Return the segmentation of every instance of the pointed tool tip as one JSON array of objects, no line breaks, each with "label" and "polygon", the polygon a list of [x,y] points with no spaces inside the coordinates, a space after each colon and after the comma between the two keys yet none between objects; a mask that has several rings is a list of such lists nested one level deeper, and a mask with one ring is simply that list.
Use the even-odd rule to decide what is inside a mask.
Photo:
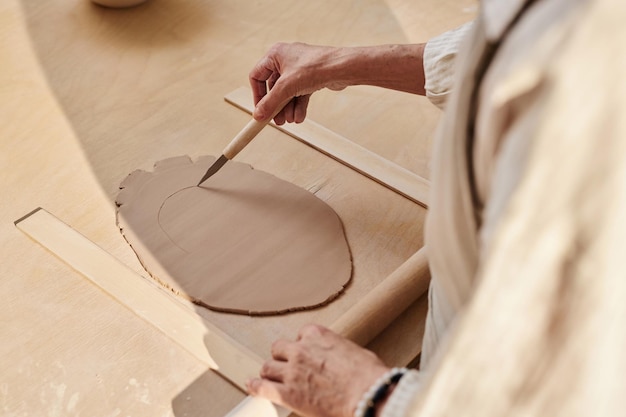
[{"label": "pointed tool tip", "polygon": [[197,186],[199,186],[210,177],[216,173],[228,160],[228,158],[223,155],[221,155],[208,169],[200,181]]}]

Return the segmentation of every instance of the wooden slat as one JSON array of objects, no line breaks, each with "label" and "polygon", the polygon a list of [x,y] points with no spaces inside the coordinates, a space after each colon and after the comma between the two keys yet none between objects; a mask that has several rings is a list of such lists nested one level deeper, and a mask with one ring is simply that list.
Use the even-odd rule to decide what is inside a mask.
[{"label": "wooden slat", "polygon": [[[418,175],[341,136],[319,124],[309,119],[305,119],[301,124],[286,124],[278,127],[272,121],[270,125],[327,155],[386,187],[415,202],[427,208],[428,200],[429,181]],[[241,87],[224,96],[226,101],[251,114],[253,110],[252,96],[250,90],[245,87]]]},{"label": "wooden slat", "polygon": [[258,373],[263,360],[225,333],[193,312],[192,308],[175,299],[151,281],[141,276],[75,230],[45,210],[38,208],[15,222],[16,226],[30,237],[76,270],[124,306],[155,327],[206,365],[245,391],[245,380]]}]

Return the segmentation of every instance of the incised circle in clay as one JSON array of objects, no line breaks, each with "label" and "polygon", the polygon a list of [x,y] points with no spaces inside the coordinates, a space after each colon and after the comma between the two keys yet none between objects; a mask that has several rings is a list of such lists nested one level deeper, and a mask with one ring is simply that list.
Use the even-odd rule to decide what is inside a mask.
[{"label": "incised circle in clay", "polygon": [[215,157],[202,157],[194,162],[186,156],[169,159],[156,163],[153,172],[135,171],[122,182],[116,202],[118,206],[117,224],[147,271],[161,283],[198,304],[214,310],[251,315],[277,314],[316,307],[329,302],[340,294],[350,280],[352,272],[351,256],[340,219],[330,206],[306,190],[242,163],[231,161],[199,187],[195,186]]}]

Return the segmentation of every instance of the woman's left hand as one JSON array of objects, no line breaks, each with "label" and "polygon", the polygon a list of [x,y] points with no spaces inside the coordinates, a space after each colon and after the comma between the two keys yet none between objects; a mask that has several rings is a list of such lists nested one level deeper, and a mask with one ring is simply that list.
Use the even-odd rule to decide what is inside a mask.
[{"label": "woman's left hand", "polygon": [[352,416],[361,397],[375,381],[389,369],[375,354],[323,327],[315,325],[307,325],[300,330],[296,341],[278,340],[272,346],[272,358],[263,365],[259,378],[251,379],[247,385],[250,394],[264,397],[277,404],[282,405],[304,416],[345,417]]}]

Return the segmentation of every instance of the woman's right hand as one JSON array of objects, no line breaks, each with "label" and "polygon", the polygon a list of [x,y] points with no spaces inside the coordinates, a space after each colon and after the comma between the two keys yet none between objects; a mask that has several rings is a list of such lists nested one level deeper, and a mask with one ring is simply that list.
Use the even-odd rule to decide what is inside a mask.
[{"label": "woman's right hand", "polygon": [[257,63],[248,75],[253,92],[254,103],[256,107],[252,117],[258,120],[266,120],[273,116],[276,124],[280,125],[286,122],[301,122],[305,119],[310,96],[314,92],[324,88],[339,90],[352,85],[371,85],[421,95],[425,94],[424,85],[425,81],[423,63],[424,44],[392,45],[382,45],[359,47],[339,47],[310,45],[302,43],[276,43]]},{"label": "woman's right hand", "polygon": [[277,43],[270,48],[266,55],[261,58],[250,72],[249,79],[252,90],[255,107],[253,117],[258,120],[264,120],[274,115],[274,120],[277,125],[294,122],[299,123],[305,119],[310,96],[314,92],[324,88],[330,88],[334,90],[341,90],[347,86],[341,79],[341,74],[346,72],[346,68],[341,68],[340,48],[325,46],[318,46],[301,43]]}]

